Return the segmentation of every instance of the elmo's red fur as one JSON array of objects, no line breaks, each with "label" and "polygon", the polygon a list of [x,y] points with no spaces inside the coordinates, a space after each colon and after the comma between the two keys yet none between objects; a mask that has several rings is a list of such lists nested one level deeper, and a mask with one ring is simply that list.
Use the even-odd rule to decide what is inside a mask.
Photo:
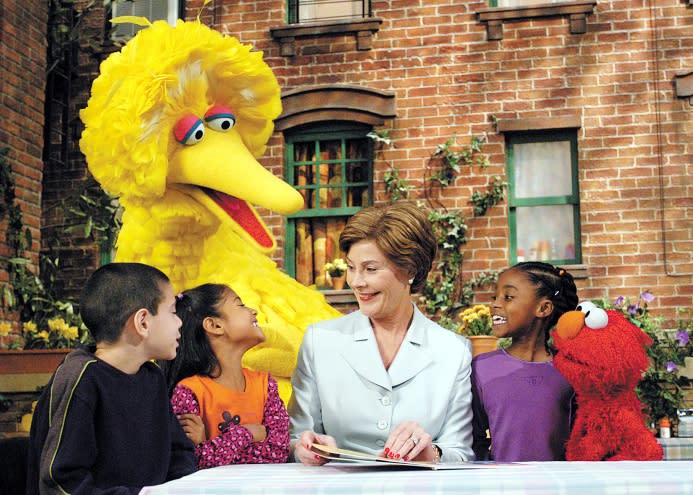
[{"label": "elmo's red fur", "polygon": [[607,310],[608,322],[604,328],[594,329],[585,324],[585,314],[580,311],[567,312],[559,320],[556,329],[552,333],[557,353],[554,359],[554,364],[570,383],[576,392],[578,406],[574,426],[567,444],[566,455],[567,460],[581,461],[618,460],[662,460],[663,450],[647,427],[641,404],[635,393],[635,388],[648,364],[646,349],[653,342],[644,332],[626,320],[622,312]]}]

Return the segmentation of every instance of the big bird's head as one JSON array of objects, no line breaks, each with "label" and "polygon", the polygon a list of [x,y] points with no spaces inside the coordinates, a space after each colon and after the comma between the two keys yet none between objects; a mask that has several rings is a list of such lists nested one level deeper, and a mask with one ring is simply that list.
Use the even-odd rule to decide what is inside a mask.
[{"label": "big bird's head", "polygon": [[263,153],[273,129],[273,121],[281,112],[280,89],[272,72],[259,52],[196,21],[186,22],[178,20],[175,28],[160,20],[142,30],[118,52],[111,55],[102,64],[87,106],[80,114],[85,127],[80,143],[90,171],[108,193],[119,197],[122,205],[147,208],[159,203],[175,208],[176,201],[162,202],[162,198],[170,193],[190,199],[202,208],[231,218],[235,231],[261,252],[269,253],[277,246],[274,239],[251,204],[259,205],[283,214],[293,213],[303,205],[303,199],[299,193],[259,164],[255,158]]}]

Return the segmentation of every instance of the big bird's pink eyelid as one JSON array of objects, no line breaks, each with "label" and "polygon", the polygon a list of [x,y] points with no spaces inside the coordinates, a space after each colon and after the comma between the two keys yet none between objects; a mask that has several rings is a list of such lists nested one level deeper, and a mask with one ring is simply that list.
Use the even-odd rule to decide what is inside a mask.
[{"label": "big bird's pink eyelid", "polygon": [[233,128],[236,122],[236,118],[231,109],[222,105],[215,105],[208,110],[205,115],[205,121],[209,128],[216,131],[225,132]]},{"label": "big bird's pink eyelid", "polygon": [[[204,135],[204,122],[193,114],[189,114],[178,120],[173,129],[175,139],[180,143],[186,145],[193,145],[200,141]],[[195,138],[195,133],[201,129],[203,133],[199,138]]]}]

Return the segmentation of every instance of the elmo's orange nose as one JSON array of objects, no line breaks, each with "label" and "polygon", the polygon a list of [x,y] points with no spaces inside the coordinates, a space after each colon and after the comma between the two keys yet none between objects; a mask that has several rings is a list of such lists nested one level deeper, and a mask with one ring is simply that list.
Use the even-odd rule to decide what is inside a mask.
[{"label": "elmo's orange nose", "polygon": [[559,336],[564,339],[570,339],[576,337],[584,326],[585,316],[581,311],[570,311],[563,314],[559,319],[556,326],[556,331]]}]

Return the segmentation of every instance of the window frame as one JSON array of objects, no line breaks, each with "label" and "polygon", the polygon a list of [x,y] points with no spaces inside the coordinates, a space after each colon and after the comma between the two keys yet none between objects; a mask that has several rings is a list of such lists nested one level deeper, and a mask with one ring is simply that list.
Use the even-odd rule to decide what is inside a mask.
[{"label": "window frame", "polygon": [[[508,179],[508,223],[510,236],[509,243],[509,257],[511,266],[517,262],[517,207],[568,205],[573,205],[573,220],[575,255],[574,259],[560,258],[549,260],[552,264],[567,265],[576,265],[582,262],[580,210],[579,183],[578,142],[577,129],[558,129],[554,130],[529,130],[521,132],[514,132],[506,134],[506,172]],[[568,195],[548,196],[528,198],[517,198],[515,189],[516,185],[513,179],[515,177],[514,148],[515,144],[551,142],[568,141],[570,145],[572,194]]]},{"label": "window frame", "polygon": [[[323,23],[351,21],[355,20],[368,19],[372,17],[372,0],[359,0],[363,5],[363,14],[360,16],[356,16],[337,18],[324,17],[312,19],[302,23],[299,20],[300,3],[305,3],[306,0],[287,0],[286,17],[286,24],[294,26],[315,23]],[[353,0],[343,0],[343,3],[357,3]],[[334,0],[336,4],[340,0]],[[316,0],[310,0],[314,2]]]},{"label": "window frame", "polygon": [[[296,219],[338,217],[351,216],[370,205],[374,204],[374,176],[374,150],[373,141],[366,136],[372,130],[372,126],[351,122],[337,122],[326,124],[317,123],[287,134],[285,138],[285,180],[300,191],[295,183],[295,172],[297,168],[293,159],[295,143],[300,142],[312,141],[316,142],[340,139],[342,148],[342,157],[346,156],[344,152],[345,142],[349,139],[364,139],[367,145],[367,159],[368,177],[366,181],[358,182],[349,182],[343,181],[341,187],[343,200],[349,187],[355,185],[366,185],[368,192],[369,204],[360,206],[345,206],[337,208],[303,208],[297,212],[286,216],[285,225],[284,265],[286,273],[292,277],[296,277]],[[345,178],[346,167],[342,166],[342,177]],[[319,187],[307,187],[306,190],[319,190]],[[342,158],[343,162],[347,162],[346,158]]]},{"label": "window frame", "polygon": [[[166,0],[167,6],[167,16],[165,20],[172,26],[175,26],[176,20],[184,17],[184,0]],[[137,26],[135,27],[136,31],[131,34],[125,34],[117,35],[117,26],[113,25],[111,29],[111,39],[124,41],[132,38],[142,27]],[[119,8],[123,8],[124,3],[112,2],[111,19],[124,15],[135,15],[130,13],[118,14],[117,9]],[[134,10],[134,3],[138,1],[145,1],[151,4],[153,0],[134,0],[131,2],[125,2],[130,5]],[[148,20],[153,21],[147,17]]]}]

